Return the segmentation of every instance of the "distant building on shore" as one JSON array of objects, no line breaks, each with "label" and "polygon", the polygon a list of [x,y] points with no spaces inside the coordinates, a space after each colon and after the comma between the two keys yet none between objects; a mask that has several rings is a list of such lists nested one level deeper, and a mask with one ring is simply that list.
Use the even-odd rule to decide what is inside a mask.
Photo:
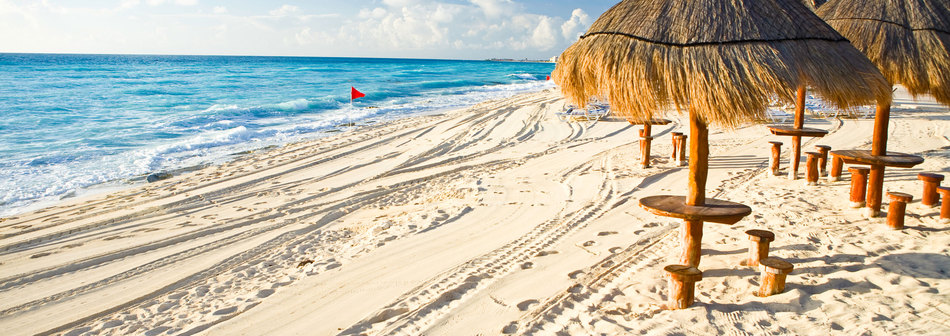
[{"label": "distant building on shore", "polygon": [[554,56],[552,57],[551,57],[549,61],[551,62],[549,63],[557,63],[557,62],[559,58],[559,56]]}]

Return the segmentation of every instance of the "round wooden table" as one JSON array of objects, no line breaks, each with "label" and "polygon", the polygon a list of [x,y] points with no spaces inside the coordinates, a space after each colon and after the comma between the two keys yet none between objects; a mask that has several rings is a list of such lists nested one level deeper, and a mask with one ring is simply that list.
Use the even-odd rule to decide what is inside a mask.
[{"label": "round wooden table", "polygon": [[830,152],[831,155],[842,159],[844,163],[853,164],[858,164],[874,166],[896,167],[901,168],[911,168],[924,162],[924,158],[922,157],[903,153],[889,152],[884,156],[878,156],[872,155],[870,150],[839,150]]},{"label": "round wooden table", "polygon": [[694,206],[686,205],[686,196],[659,195],[644,197],[639,200],[640,206],[650,212],[660,216],[678,218],[690,221],[698,221],[711,222],[732,225],[751,213],[751,208],[742,204],[728,201],[706,198],[704,206]]}]

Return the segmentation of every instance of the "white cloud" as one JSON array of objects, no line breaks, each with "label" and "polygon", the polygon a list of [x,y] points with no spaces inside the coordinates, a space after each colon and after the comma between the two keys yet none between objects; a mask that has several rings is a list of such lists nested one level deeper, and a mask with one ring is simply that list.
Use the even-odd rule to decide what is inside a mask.
[{"label": "white cloud", "polygon": [[215,6],[213,9],[213,13],[216,14],[227,14],[228,12],[227,8],[223,6]]},{"label": "white cloud", "polygon": [[496,18],[508,14],[514,14],[517,7],[511,0],[470,0],[470,2],[474,4],[482,10],[485,14],[487,16],[491,18]]},{"label": "white cloud", "polygon": [[281,17],[296,14],[300,11],[299,7],[293,5],[289,5],[285,4],[279,8],[270,11],[269,14],[272,16]]},{"label": "white cloud", "polygon": [[561,25],[562,37],[569,41],[573,41],[579,38],[586,30],[590,26],[591,22],[590,18],[583,10],[578,8],[573,11],[570,19]]},{"label": "white cloud", "polygon": [[177,5],[186,6],[194,6],[198,4],[198,0],[147,0],[148,5],[153,6],[157,6],[162,5],[166,3],[172,3]]}]

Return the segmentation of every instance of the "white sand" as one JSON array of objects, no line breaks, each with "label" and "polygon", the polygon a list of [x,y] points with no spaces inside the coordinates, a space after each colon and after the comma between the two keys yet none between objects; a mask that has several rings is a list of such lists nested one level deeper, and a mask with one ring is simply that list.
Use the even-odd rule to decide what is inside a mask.
[{"label": "white sand", "polygon": [[[662,266],[675,263],[679,252],[678,221],[649,214],[637,206],[640,196],[685,193],[687,170],[668,161],[671,131],[689,132],[682,118],[667,126],[654,126],[653,169],[639,169],[635,127],[617,119],[586,123],[561,123],[554,115],[565,103],[550,90],[482,104],[465,110],[362,127],[321,140],[254,153],[227,164],[121,192],[77,200],[0,221],[0,328],[6,336],[56,332],[72,335],[164,334],[261,335],[403,334],[407,335],[586,334],[755,334],[950,334],[950,224],[939,224],[937,209],[920,207],[919,171],[950,173],[950,112],[929,100],[913,101],[900,90],[891,121],[889,150],[923,155],[927,162],[913,169],[888,169],[884,188],[913,194],[904,231],[887,230],[883,219],[866,219],[848,205],[849,178],[812,187],[768,174],[769,140],[780,140],[758,124],[727,133],[713,127],[708,196],[751,205],[753,214],[735,225],[706,224],[697,304],[681,311],[660,310],[668,292]],[[772,254],[795,264],[785,293],[766,298],[752,296],[759,283],[758,272],[740,265],[749,243],[743,231],[754,228],[773,230]],[[805,124],[832,132],[824,138],[807,140],[806,148],[823,143],[836,149],[869,148],[872,119],[808,119]]]}]

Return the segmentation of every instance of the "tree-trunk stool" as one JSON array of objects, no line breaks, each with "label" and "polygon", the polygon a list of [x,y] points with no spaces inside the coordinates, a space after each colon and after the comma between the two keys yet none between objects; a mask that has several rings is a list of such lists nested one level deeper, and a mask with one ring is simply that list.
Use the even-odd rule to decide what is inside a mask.
[{"label": "tree-trunk stool", "polygon": [[[641,168],[650,168],[650,162],[651,142],[653,138],[652,136],[642,136],[640,141],[641,157]],[[641,130],[641,134],[644,134],[643,130]]]},{"label": "tree-trunk stool", "polygon": [[887,217],[887,223],[890,228],[896,230],[900,230],[904,228],[904,223],[906,204],[912,201],[912,195],[899,192],[887,192],[887,195],[890,201]]},{"label": "tree-trunk stool", "polygon": [[688,164],[686,150],[688,146],[688,141],[687,143],[688,136],[684,134],[679,136],[679,145],[678,160],[679,158],[678,166],[687,166]]},{"label": "tree-trunk stool", "polygon": [[761,274],[761,286],[756,296],[765,297],[784,292],[787,275],[794,269],[793,265],[781,259],[773,257],[770,257],[760,260],[759,267]]},{"label": "tree-trunk stool", "polygon": [[938,187],[937,190],[942,196],[940,216],[940,222],[946,224],[950,224],[950,187]]},{"label": "tree-trunk stool", "polygon": [[806,166],[806,183],[811,186],[817,186],[819,177],[818,162],[821,156],[821,154],[817,152],[806,152],[807,157]]},{"label": "tree-trunk stool", "polygon": [[929,207],[936,207],[939,197],[936,191],[944,177],[943,175],[930,173],[919,173],[917,178],[923,182],[923,190],[921,200],[921,205]]},{"label": "tree-trunk stool", "polygon": [[870,169],[865,167],[849,167],[849,171],[851,175],[851,184],[850,199],[852,208],[863,208],[866,204],[866,200],[867,182]]},{"label": "tree-trunk stool", "polygon": [[679,141],[678,137],[682,135],[684,133],[680,132],[672,132],[672,146],[671,160],[673,161],[677,161],[678,159],[678,153],[680,144]]},{"label": "tree-trunk stool", "polygon": [[668,273],[669,279],[669,289],[668,310],[686,309],[693,304],[695,297],[695,282],[702,280],[702,272],[698,269],[694,267],[685,265],[669,265],[663,268]]},{"label": "tree-trunk stool", "polygon": [[748,252],[748,258],[746,261],[746,266],[757,267],[759,264],[760,260],[768,257],[769,247],[771,241],[774,241],[774,235],[771,231],[754,229],[744,232],[749,235],[750,244]]},{"label": "tree-trunk stool", "polygon": [[818,162],[819,174],[821,176],[828,176],[827,167],[827,163],[831,146],[823,145],[816,145],[815,147],[820,155]]},{"label": "tree-trunk stool", "polygon": [[773,176],[779,176],[780,168],[780,163],[781,147],[783,143],[778,141],[772,141],[768,142],[773,146],[771,147],[770,166]]},{"label": "tree-trunk stool", "polygon": [[831,170],[829,176],[829,180],[833,182],[839,181],[842,174],[843,166],[843,159],[839,157],[832,155],[832,164]]}]

